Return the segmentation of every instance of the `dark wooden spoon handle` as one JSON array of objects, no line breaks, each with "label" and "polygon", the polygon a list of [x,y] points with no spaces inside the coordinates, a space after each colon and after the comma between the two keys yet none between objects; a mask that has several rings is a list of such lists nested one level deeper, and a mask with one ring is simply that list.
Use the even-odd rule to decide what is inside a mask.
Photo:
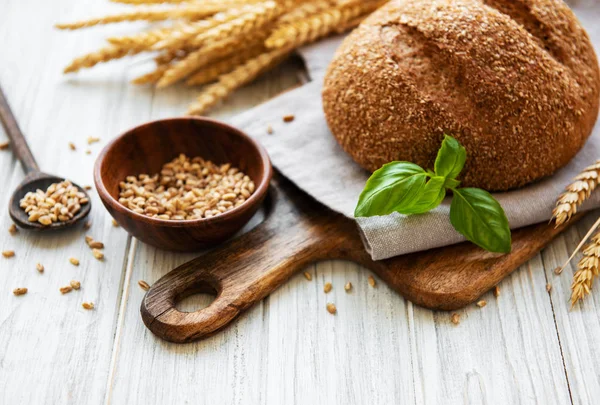
[{"label": "dark wooden spoon handle", "polygon": [[4,129],[11,141],[11,147],[14,152],[21,163],[24,169],[27,174],[39,171],[39,168],[23,134],[19,127],[14,115],[11,110],[1,86],[0,87],[0,120],[2,123]]}]

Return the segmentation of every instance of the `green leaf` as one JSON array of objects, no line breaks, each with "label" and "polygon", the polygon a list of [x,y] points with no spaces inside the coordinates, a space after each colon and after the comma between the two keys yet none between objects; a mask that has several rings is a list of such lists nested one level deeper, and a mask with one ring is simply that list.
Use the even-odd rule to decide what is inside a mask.
[{"label": "green leaf", "polygon": [[460,181],[450,178],[445,178],[445,180],[444,187],[450,189],[455,189],[460,183]]},{"label": "green leaf", "polygon": [[432,178],[426,183],[421,196],[417,202],[411,207],[404,211],[405,214],[418,214],[427,212],[438,206],[442,201],[446,194],[446,189],[445,185],[446,179],[443,177],[437,176]]},{"label": "green leaf", "polygon": [[491,194],[483,190],[475,188],[463,188],[454,190],[454,196],[451,204],[450,213],[450,220],[454,228],[463,235],[470,241],[491,252],[506,253],[510,252],[511,248],[511,234],[507,218],[500,204],[495,200]]},{"label": "green leaf", "polygon": [[422,196],[428,175],[422,168],[415,164],[408,162],[391,162],[374,172],[368,180],[363,191],[360,196],[355,212],[355,217],[365,217],[379,215],[386,215],[393,212],[406,213]]},{"label": "green leaf", "polygon": [[434,165],[436,175],[454,179],[458,176],[464,166],[466,159],[466,151],[464,147],[462,147],[458,141],[452,137],[446,135],[439,150]]}]

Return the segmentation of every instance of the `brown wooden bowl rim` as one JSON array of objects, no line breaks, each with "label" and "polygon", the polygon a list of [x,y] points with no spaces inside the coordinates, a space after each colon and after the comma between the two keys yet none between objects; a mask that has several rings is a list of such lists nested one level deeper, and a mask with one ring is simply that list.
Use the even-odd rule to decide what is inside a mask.
[{"label": "brown wooden bowl rim", "polygon": [[[96,160],[94,167],[94,180],[99,197],[113,209],[131,217],[135,220],[163,227],[189,227],[204,224],[218,224],[230,220],[235,220],[238,214],[252,208],[263,200],[268,190],[273,171],[270,159],[267,152],[261,144],[241,130],[222,121],[205,117],[183,116],[155,120],[144,123],[129,129],[110,141],[102,150]],[[153,218],[134,212],[117,201],[107,190],[102,180],[100,169],[104,161],[105,157],[118,141],[134,132],[159,123],[181,121],[192,120],[205,125],[221,128],[248,141],[258,153],[263,164],[263,169],[260,181],[252,195],[241,205],[214,217],[191,220],[168,220]]]}]

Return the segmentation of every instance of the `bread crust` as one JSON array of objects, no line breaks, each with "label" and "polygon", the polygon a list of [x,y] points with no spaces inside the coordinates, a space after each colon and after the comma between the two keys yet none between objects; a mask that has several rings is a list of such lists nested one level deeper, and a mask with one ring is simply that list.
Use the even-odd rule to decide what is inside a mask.
[{"label": "bread crust", "polygon": [[464,145],[468,154],[467,163],[460,177],[463,186],[472,186],[494,191],[516,188],[551,174],[568,163],[583,146],[590,134],[598,114],[600,87],[600,76],[597,59],[587,35],[569,8],[561,0],[393,0],[373,14],[345,39],[328,68],[323,89],[323,105],[329,127],[344,150],[365,169],[373,171],[390,161],[403,159],[431,169],[444,134],[452,135]]}]

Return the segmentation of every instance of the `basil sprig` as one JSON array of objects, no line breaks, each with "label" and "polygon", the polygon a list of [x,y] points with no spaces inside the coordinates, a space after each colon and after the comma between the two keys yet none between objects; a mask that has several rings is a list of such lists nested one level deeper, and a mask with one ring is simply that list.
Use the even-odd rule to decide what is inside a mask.
[{"label": "basil sprig", "polygon": [[463,168],[467,157],[466,151],[456,139],[446,135],[438,152],[434,166],[434,171],[424,169],[414,163],[399,161],[386,164],[372,174],[359,198],[355,213],[356,218],[390,214],[396,212],[407,215],[425,213],[438,206],[445,197],[447,190],[452,190],[453,198],[450,208],[450,221],[455,229],[473,243],[491,252],[508,253],[511,249],[511,234],[507,218],[500,204],[485,190],[474,188],[458,188],[460,182],[456,179]]}]

